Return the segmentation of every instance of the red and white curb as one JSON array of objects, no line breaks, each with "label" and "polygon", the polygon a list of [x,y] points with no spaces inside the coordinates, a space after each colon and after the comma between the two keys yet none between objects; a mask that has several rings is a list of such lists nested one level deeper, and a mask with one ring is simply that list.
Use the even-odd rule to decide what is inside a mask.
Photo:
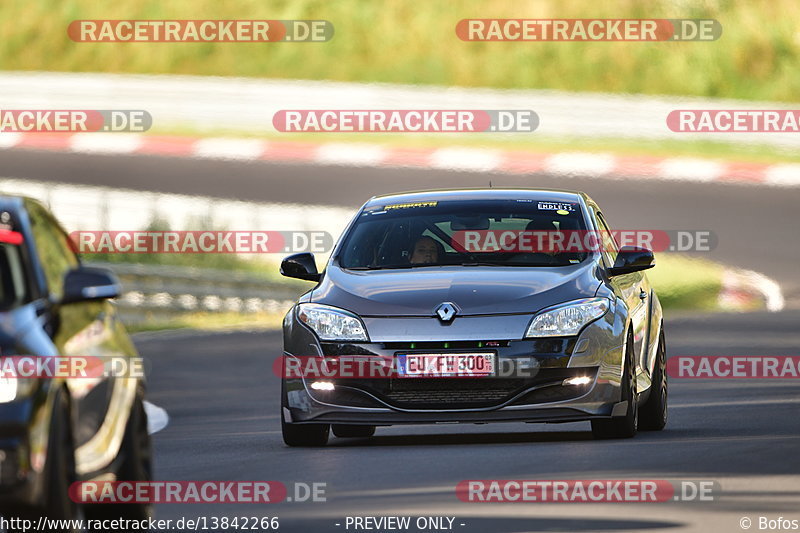
[{"label": "red and white curb", "polygon": [[780,287],[777,282],[758,272],[739,269],[726,269],[723,274],[721,290],[718,299],[719,306],[724,309],[739,310],[750,310],[764,306],[769,312],[779,312],[785,308],[785,300]]},{"label": "red and white curb", "polygon": [[624,156],[612,154],[581,152],[542,153],[517,150],[488,149],[467,147],[428,148],[396,147],[365,143],[317,143],[302,141],[246,139],[240,138],[195,138],[113,133],[85,133],[67,134],[2,132],[0,136],[0,149],[27,149],[96,154],[133,154],[246,161],[261,161],[368,167],[404,167],[515,174],[549,173],[562,176],[670,180],[694,182],[715,182],[760,184],[785,187],[800,187],[800,163],[769,164],[682,157]]}]

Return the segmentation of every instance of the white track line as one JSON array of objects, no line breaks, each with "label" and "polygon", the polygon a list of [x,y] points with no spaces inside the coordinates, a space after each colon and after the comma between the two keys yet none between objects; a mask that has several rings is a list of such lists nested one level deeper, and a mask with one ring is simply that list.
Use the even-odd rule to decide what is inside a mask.
[{"label": "white track line", "polygon": [[18,144],[22,140],[22,136],[20,133],[12,132],[2,132],[0,135],[0,148],[11,148]]},{"label": "white track line", "polygon": [[255,160],[262,156],[267,147],[267,142],[256,139],[216,138],[209,138],[199,140],[193,144],[193,155],[197,157],[219,159],[246,160]]},{"label": "white track line", "polygon": [[548,157],[545,163],[545,169],[549,172],[560,175],[573,176],[604,176],[613,172],[616,165],[616,159],[613,155],[607,154],[600,154],[573,152],[564,152]]},{"label": "white track line", "polygon": [[709,182],[714,181],[724,174],[724,166],[719,162],[704,159],[694,158],[670,158],[665,160],[659,165],[661,179],[681,180],[699,182]]},{"label": "white track line", "polygon": [[134,134],[110,133],[94,133],[79,133],[71,136],[69,140],[70,149],[74,152],[89,153],[130,154],[134,153],[140,148],[143,143],[142,136]]},{"label": "white track line", "polygon": [[430,166],[437,169],[475,171],[493,171],[497,169],[503,161],[501,152],[496,150],[485,149],[461,148],[456,147],[452,148],[443,148],[433,151],[430,157]]},{"label": "white track line", "polygon": [[800,164],[780,164],[769,167],[768,168],[765,173],[766,183],[779,186],[788,186],[793,187],[800,186]]},{"label": "white track line", "polygon": [[390,152],[381,145],[350,143],[327,143],[319,146],[316,151],[315,156],[315,163],[320,164],[324,164],[362,166],[380,166]]}]

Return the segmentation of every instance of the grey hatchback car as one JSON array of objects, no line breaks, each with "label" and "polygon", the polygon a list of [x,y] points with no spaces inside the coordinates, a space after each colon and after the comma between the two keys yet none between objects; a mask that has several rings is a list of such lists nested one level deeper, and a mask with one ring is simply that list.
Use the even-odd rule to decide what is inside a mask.
[{"label": "grey hatchback car", "polygon": [[656,264],[648,247],[619,246],[598,205],[586,194],[571,191],[518,189],[464,189],[404,193],[371,198],[357,213],[334,248],[324,272],[319,273],[312,254],[297,254],[283,259],[281,274],[318,283],[300,298],[283,320],[284,352],[281,358],[281,416],[283,439],[288,446],[322,446],[332,431],[336,437],[371,437],[376,427],[401,424],[590,421],[595,438],[632,438],[638,430],[661,430],[667,421],[667,377],[665,371],[665,341],[661,305],[644,272]]}]

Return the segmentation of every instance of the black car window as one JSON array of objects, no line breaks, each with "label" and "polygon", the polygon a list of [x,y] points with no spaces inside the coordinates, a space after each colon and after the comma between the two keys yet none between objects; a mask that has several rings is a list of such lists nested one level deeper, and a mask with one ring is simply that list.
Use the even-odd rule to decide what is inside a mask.
[{"label": "black car window", "polygon": [[7,311],[15,308],[28,301],[28,293],[27,289],[28,285],[27,274],[22,260],[20,247],[18,245],[0,242],[0,310]]},{"label": "black car window", "polygon": [[28,209],[36,250],[46,278],[49,292],[59,298],[63,293],[64,277],[68,271],[78,266],[79,261],[72,249],[69,238],[44,208],[34,203],[28,203]]},{"label": "black car window", "polygon": [[596,216],[601,234],[603,246],[603,255],[607,266],[609,267],[613,266],[619,249],[614,237],[601,212],[597,212]]}]

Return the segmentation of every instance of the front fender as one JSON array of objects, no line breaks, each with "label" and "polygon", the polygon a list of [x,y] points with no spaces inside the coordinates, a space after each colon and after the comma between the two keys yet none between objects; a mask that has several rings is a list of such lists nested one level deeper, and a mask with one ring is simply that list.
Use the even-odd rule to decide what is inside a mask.
[{"label": "front fender", "polygon": [[618,400],[620,393],[620,386],[624,370],[624,349],[630,323],[630,315],[624,301],[618,298],[612,293],[603,294],[599,291],[598,296],[606,296],[611,300],[612,304],[608,312],[602,317],[586,326],[580,333],[568,365],[569,367],[598,366],[597,383],[605,383],[610,384],[615,392],[614,399]]}]

